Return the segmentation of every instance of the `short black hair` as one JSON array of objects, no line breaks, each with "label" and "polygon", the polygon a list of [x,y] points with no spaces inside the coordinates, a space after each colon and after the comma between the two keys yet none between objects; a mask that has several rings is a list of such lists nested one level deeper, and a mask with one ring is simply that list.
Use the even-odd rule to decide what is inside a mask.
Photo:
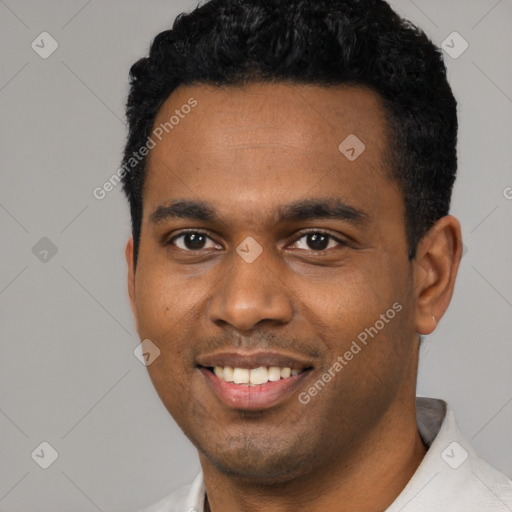
[{"label": "short black hair", "polygon": [[390,144],[387,159],[391,179],[397,180],[404,198],[406,233],[409,259],[415,258],[417,243],[438,219],[448,214],[457,165],[457,104],[448,82],[442,53],[419,28],[401,17],[383,0],[210,0],[189,13],[182,13],[175,20],[172,29],[161,32],[153,40],[148,57],[136,61],[130,69],[130,89],[126,109],[129,131],[123,159],[123,189],[130,203],[136,265],[141,231],[143,190],[146,173],[146,157],[133,160],[133,155],[143,147],[151,134],[156,116],[163,103],[178,86],[186,85],[241,86],[252,82],[285,83],[327,86],[344,85],[365,86],[376,92],[383,101]]}]

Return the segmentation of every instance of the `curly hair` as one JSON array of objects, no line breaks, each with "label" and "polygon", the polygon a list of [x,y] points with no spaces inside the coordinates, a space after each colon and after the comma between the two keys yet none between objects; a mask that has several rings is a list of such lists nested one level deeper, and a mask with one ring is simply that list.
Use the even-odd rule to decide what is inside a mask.
[{"label": "curly hair", "polygon": [[[390,178],[398,183],[404,199],[406,232],[409,259],[414,259],[418,242],[438,219],[448,214],[457,165],[457,104],[447,80],[442,53],[419,28],[401,17],[383,0],[210,0],[189,13],[179,14],[170,30],[163,31],[153,39],[148,57],[136,61],[130,69],[130,89],[126,109],[129,131],[124,153],[123,166],[143,146],[151,133],[156,116],[163,103],[178,86],[202,84],[217,86],[239,86],[253,82],[279,82],[325,86],[350,85],[367,87],[377,93],[383,101],[390,146],[386,159]],[[146,158],[142,158],[121,180],[130,205],[136,266],[141,231],[143,190],[146,173]]]}]

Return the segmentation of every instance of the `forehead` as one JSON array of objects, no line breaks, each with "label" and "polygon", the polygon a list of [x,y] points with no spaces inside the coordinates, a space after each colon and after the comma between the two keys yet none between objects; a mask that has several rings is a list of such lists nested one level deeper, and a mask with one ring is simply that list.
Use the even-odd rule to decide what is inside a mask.
[{"label": "forehead", "polygon": [[[160,109],[154,123],[153,134],[159,129],[155,147],[149,153],[144,197],[146,217],[159,202],[186,196],[218,203],[221,193],[245,204],[264,196],[269,204],[285,196],[305,196],[316,187],[321,194],[348,195],[361,203],[370,192],[385,197],[387,187],[392,187],[386,176],[386,163],[383,157],[387,152],[388,140],[384,111],[380,97],[371,90],[361,87],[323,87],[307,85],[253,83],[245,86],[214,87],[205,85],[183,86],[174,91]],[[380,201],[374,196],[374,204]]]},{"label": "forehead", "polygon": [[[379,95],[367,88],[351,86],[323,87],[308,85],[252,83],[243,87],[234,86],[218,87],[203,85],[181,87],[174,91],[159,110],[153,127],[166,124],[174,115],[173,126],[162,134],[167,143],[179,146],[183,142],[189,142],[191,138],[203,148],[215,150],[220,145],[234,147],[253,143],[273,145],[289,143],[296,151],[320,151],[328,146],[337,148],[342,136],[352,133],[367,141],[370,146],[384,142],[385,134],[384,110]],[[192,99],[198,102],[189,114],[184,108]]]}]

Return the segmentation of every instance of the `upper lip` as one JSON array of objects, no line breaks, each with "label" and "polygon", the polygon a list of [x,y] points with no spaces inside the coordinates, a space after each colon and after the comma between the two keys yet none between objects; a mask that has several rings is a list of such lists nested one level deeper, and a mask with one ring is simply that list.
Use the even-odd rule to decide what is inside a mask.
[{"label": "upper lip", "polygon": [[217,366],[224,367],[229,366],[235,368],[239,368],[252,369],[260,367],[279,367],[283,368],[288,367],[291,369],[301,370],[313,367],[312,362],[295,354],[291,355],[284,353],[265,351],[244,352],[240,351],[231,351],[227,352],[219,352],[211,354],[199,356],[196,361],[199,366],[208,367],[213,367]]}]

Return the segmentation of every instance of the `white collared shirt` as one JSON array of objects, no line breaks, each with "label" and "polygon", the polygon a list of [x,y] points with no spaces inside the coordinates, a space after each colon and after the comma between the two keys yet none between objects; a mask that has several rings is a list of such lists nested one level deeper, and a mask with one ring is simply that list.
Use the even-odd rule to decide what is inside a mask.
[{"label": "white collared shirt", "polygon": [[[488,464],[477,455],[458,427],[453,412],[444,400],[422,397],[416,397],[416,404],[418,429],[424,442],[429,448],[421,463],[403,490],[386,512],[512,512],[512,481]],[[142,512],[204,512],[205,488],[201,471],[192,483],[175,491]]]}]

